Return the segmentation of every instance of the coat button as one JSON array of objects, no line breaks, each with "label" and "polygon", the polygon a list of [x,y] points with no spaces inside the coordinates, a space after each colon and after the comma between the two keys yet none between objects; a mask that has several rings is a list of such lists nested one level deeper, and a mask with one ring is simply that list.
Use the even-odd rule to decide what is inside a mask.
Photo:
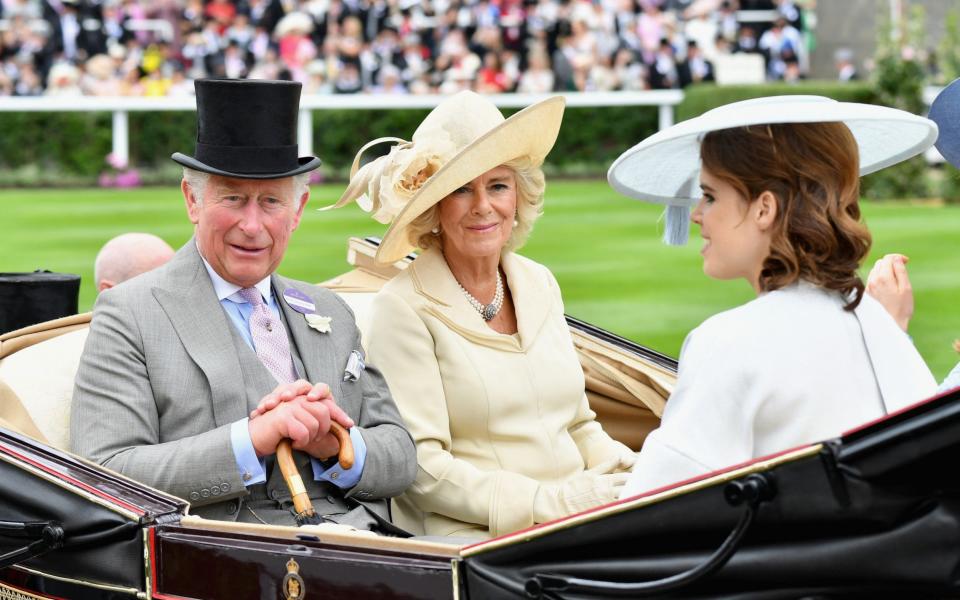
[{"label": "coat button", "polygon": [[218,496],[222,493],[221,492],[220,488],[217,486],[212,486],[214,487],[210,488],[210,492],[212,496]]},{"label": "coat button", "polygon": [[280,496],[280,494],[278,490],[274,489],[270,489],[268,493],[268,496],[273,500],[278,500]]},{"label": "coat button", "polygon": [[228,483],[222,483],[220,486],[220,491],[223,493],[227,493],[230,489],[230,484]]},{"label": "coat button", "polygon": [[200,495],[196,492],[191,492],[189,495],[189,499],[194,501],[200,499]]},{"label": "coat button", "polygon": [[208,498],[210,495],[210,491],[208,488],[204,488],[200,490],[200,496],[203,498]]},{"label": "coat button", "polygon": [[227,515],[233,515],[237,513],[239,509],[239,500],[234,500],[228,503],[227,510]]}]

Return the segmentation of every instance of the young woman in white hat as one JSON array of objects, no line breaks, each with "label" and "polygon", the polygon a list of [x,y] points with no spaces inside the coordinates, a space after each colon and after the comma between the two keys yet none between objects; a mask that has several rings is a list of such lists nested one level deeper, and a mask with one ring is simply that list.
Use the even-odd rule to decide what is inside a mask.
[{"label": "young woman in white hat", "polygon": [[[907,258],[900,254],[890,254],[877,261],[869,275],[867,285],[867,291],[876,297],[891,314],[905,332],[914,311],[913,293],[906,266]],[[955,167],[960,168],[960,79],[957,79],[941,91],[931,106],[929,116],[938,126],[940,132],[935,145],[945,159]],[[939,386],[938,391],[943,392],[960,387],[960,363],[958,363]],[[960,340],[955,340],[953,349],[960,353]]]},{"label": "young woman in white hat", "polygon": [[[562,97],[549,98],[506,119],[490,101],[472,92],[462,92],[438,104],[418,128],[410,142],[391,138],[371,142],[359,152],[351,181],[338,206],[355,199],[380,222],[391,223],[375,258],[389,265],[419,247],[424,252],[375,297],[367,342],[368,361],[383,372],[417,447],[419,468],[415,484],[394,502],[393,518],[398,525],[420,535],[487,537],[500,535],[617,499],[636,454],[603,432],[585,397],[583,375],[568,331],[557,281],[545,267],[516,254],[542,211],[544,179],[540,166],[557,138],[564,108]],[[356,170],[360,157],[373,143],[396,142],[389,154]]]},{"label": "young woman in white hat", "polygon": [[607,174],[614,188],[634,198],[668,204],[668,230],[673,238],[682,238],[688,209],[695,204],[691,219],[700,226],[705,274],[716,279],[744,278],[758,294],[754,301],[711,317],[688,335],[681,351],[678,383],[663,412],[662,425],[648,436],[622,495],[626,497],[801,445],[837,436],[844,431],[925,398],[935,390],[934,380],[912,343],[878,302],[866,295],[857,270],[870,249],[871,239],[858,207],[859,177],[924,151],[936,136],[936,126],[926,119],[885,107],[836,102],[826,98],[793,96],[758,99],[724,106],[654,135],[621,156]]}]

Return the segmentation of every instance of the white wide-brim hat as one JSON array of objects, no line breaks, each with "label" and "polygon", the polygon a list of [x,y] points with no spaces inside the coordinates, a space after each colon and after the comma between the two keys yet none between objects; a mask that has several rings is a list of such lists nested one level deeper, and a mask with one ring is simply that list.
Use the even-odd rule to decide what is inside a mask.
[{"label": "white wide-brim hat", "polygon": [[274,33],[277,38],[283,37],[291,33],[298,32],[305,34],[311,33],[314,28],[314,22],[310,15],[303,12],[295,11],[287,14],[279,20],[275,28]]},{"label": "white wide-brim hat", "polygon": [[[688,212],[699,200],[700,144],[704,135],[712,131],[764,124],[841,122],[848,126],[857,142],[860,156],[860,176],[865,175],[902,161],[926,150],[937,139],[937,126],[933,121],[904,111],[883,106],[843,102],[824,97],[795,95],[766,97],[737,102],[722,106],[658,132],[625,152],[613,163],[608,172],[608,181],[615,190],[631,198],[662,204]],[[677,227],[667,222],[667,243],[684,243],[685,235],[676,231]],[[671,209],[667,219],[680,217],[680,211]]]},{"label": "white wide-brim hat", "polygon": [[[354,200],[377,220],[390,225],[382,240],[375,257],[376,262],[389,264],[401,259],[415,249],[406,231],[412,221],[455,190],[490,170],[514,159],[525,158],[534,166],[540,166],[557,139],[565,106],[565,98],[558,96],[550,97],[526,108],[505,119],[499,109],[488,99],[469,90],[447,97],[431,111],[413,134],[411,142],[391,137],[372,140],[359,150],[352,165],[349,184],[337,203],[323,209],[338,208]],[[372,146],[387,142],[396,142],[389,152],[359,168],[361,157]]]}]

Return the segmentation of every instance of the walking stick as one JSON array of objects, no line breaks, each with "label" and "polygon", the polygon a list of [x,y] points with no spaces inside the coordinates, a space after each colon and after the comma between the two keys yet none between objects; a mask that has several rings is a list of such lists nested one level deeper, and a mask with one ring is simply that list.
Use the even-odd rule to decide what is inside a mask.
[{"label": "walking stick", "polygon": [[[277,460],[286,483],[291,493],[294,506],[297,512],[295,517],[298,525],[311,524],[318,524],[322,521],[315,513],[301,476],[294,462],[291,443],[289,439],[284,439],[279,443],[276,453]],[[354,463],[354,451],[349,432],[336,422],[331,422],[330,431],[338,440],[340,447],[338,455],[338,462],[343,469],[350,469]]]}]

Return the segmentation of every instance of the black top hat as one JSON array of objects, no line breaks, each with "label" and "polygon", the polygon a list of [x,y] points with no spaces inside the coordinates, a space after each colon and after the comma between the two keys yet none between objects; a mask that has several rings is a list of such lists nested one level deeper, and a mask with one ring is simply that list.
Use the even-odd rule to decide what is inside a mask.
[{"label": "black top hat", "polygon": [[250,179],[276,179],[300,174],[317,168],[322,162],[314,156],[299,157],[296,137],[301,84],[297,82],[224,79],[204,79],[195,81],[197,108],[197,137],[195,158],[176,152],[171,157],[175,162],[195,170],[223,176]]}]

